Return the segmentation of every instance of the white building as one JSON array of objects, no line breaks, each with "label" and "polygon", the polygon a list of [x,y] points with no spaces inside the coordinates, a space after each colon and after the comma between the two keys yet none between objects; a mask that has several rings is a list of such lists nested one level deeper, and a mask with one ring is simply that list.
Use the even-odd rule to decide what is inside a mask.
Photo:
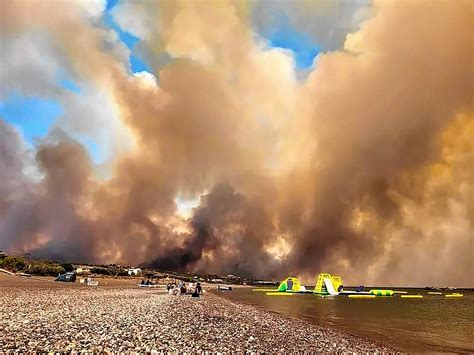
[{"label": "white building", "polygon": [[137,275],[141,273],[141,269],[139,268],[128,268],[130,269],[126,269],[126,270],[128,274],[128,275],[132,276],[133,275]]},{"label": "white building", "polygon": [[90,273],[90,267],[86,266],[77,266],[75,270],[75,273],[79,275],[81,274],[85,274]]}]

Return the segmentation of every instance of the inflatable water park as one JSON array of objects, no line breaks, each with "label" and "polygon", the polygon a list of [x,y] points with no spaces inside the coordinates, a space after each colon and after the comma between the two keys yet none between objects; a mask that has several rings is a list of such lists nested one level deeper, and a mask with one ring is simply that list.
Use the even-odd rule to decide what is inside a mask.
[{"label": "inflatable water park", "polygon": [[[325,273],[321,273],[316,276],[315,286],[313,290],[308,289],[295,277],[291,276],[281,281],[277,289],[261,288],[256,288],[252,290],[266,292],[266,296],[291,296],[297,294],[310,294],[322,297],[334,297],[341,296],[349,298],[362,299],[372,299],[380,297],[398,297],[406,299],[421,299],[425,296],[421,294],[410,294],[404,290],[380,289],[375,289],[365,290],[364,286],[360,286],[353,290],[345,290],[343,284],[341,277]],[[463,294],[459,293],[427,292],[431,296],[439,296],[447,298],[456,298],[463,297]]]}]

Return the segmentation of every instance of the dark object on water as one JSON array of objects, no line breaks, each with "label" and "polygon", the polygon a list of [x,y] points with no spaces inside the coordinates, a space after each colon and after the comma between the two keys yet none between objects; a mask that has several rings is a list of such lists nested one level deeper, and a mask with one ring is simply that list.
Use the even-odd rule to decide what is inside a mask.
[{"label": "dark object on water", "polygon": [[362,286],[358,286],[356,290],[356,292],[360,292],[364,291],[364,286],[360,285]]},{"label": "dark object on water", "polygon": [[339,285],[338,289],[337,287],[337,292],[341,292],[343,290],[343,286],[342,284],[340,285]]},{"label": "dark object on water", "polygon": [[55,280],[55,281],[68,282],[75,282],[76,280],[76,274],[73,272],[68,272],[64,274],[60,274]]},{"label": "dark object on water", "polygon": [[220,291],[232,291],[232,287],[230,286],[221,286],[219,285],[217,289]]}]

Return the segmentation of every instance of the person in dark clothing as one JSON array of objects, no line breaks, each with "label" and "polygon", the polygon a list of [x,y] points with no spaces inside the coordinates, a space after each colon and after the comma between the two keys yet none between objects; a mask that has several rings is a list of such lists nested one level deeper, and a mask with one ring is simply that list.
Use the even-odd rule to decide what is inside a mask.
[{"label": "person in dark clothing", "polygon": [[198,295],[203,293],[202,291],[202,287],[200,283],[198,282],[196,286],[196,290],[195,291]]}]

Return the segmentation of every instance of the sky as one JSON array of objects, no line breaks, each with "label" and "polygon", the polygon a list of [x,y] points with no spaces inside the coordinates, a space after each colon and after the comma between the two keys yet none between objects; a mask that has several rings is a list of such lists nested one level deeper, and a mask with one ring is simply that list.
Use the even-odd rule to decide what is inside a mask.
[{"label": "sky", "polygon": [[0,249],[73,262],[112,263],[277,279],[292,275],[310,281],[318,272],[331,272],[354,284],[473,286],[469,276],[473,270],[473,155],[472,4],[468,0],[450,1],[329,0],[307,1],[272,0],[168,1],[96,0],[72,2],[53,0],[43,2],[3,0],[0,27],[1,54],[0,95]]},{"label": "sky", "polygon": [[[28,144],[34,145],[35,140],[45,137],[52,128],[58,125],[58,120],[64,112],[61,101],[32,93],[14,90],[6,91],[0,98],[0,115],[8,122],[14,125],[24,136]],[[130,69],[133,73],[151,70],[133,49],[139,40],[138,38],[120,28],[114,20],[111,14],[113,7],[117,5],[117,1],[113,0],[107,0],[105,10],[101,15],[100,21],[106,29],[107,28],[115,32],[122,43],[131,51],[128,60]],[[84,135],[80,136],[74,136],[85,145],[91,155],[94,163],[99,164],[104,163],[107,157],[99,141],[94,137]],[[58,75],[56,84],[59,90],[68,90],[80,95],[80,89],[73,79],[64,74]]]},{"label": "sky", "polygon": [[[28,144],[34,145],[35,140],[45,137],[52,128],[58,125],[58,120],[64,112],[61,101],[24,92],[9,91],[0,97],[0,115],[8,122],[14,125],[24,136]],[[295,59],[296,70],[304,70],[311,67],[314,59],[320,51],[317,41],[306,34],[293,29],[286,18],[281,18],[277,26],[269,33],[265,34],[270,47],[284,48],[292,51]],[[147,72],[152,71],[138,52],[134,49],[140,39],[119,26],[113,18],[112,11],[118,5],[118,0],[106,0],[105,10],[101,15],[100,21],[104,27],[115,32],[120,40],[130,51],[128,59],[129,63],[129,69],[132,73]],[[83,136],[75,136],[87,148],[95,164],[103,164],[107,157],[99,141],[93,137]],[[72,91],[78,94],[81,93],[73,79],[57,77],[57,85],[59,89]]]}]

